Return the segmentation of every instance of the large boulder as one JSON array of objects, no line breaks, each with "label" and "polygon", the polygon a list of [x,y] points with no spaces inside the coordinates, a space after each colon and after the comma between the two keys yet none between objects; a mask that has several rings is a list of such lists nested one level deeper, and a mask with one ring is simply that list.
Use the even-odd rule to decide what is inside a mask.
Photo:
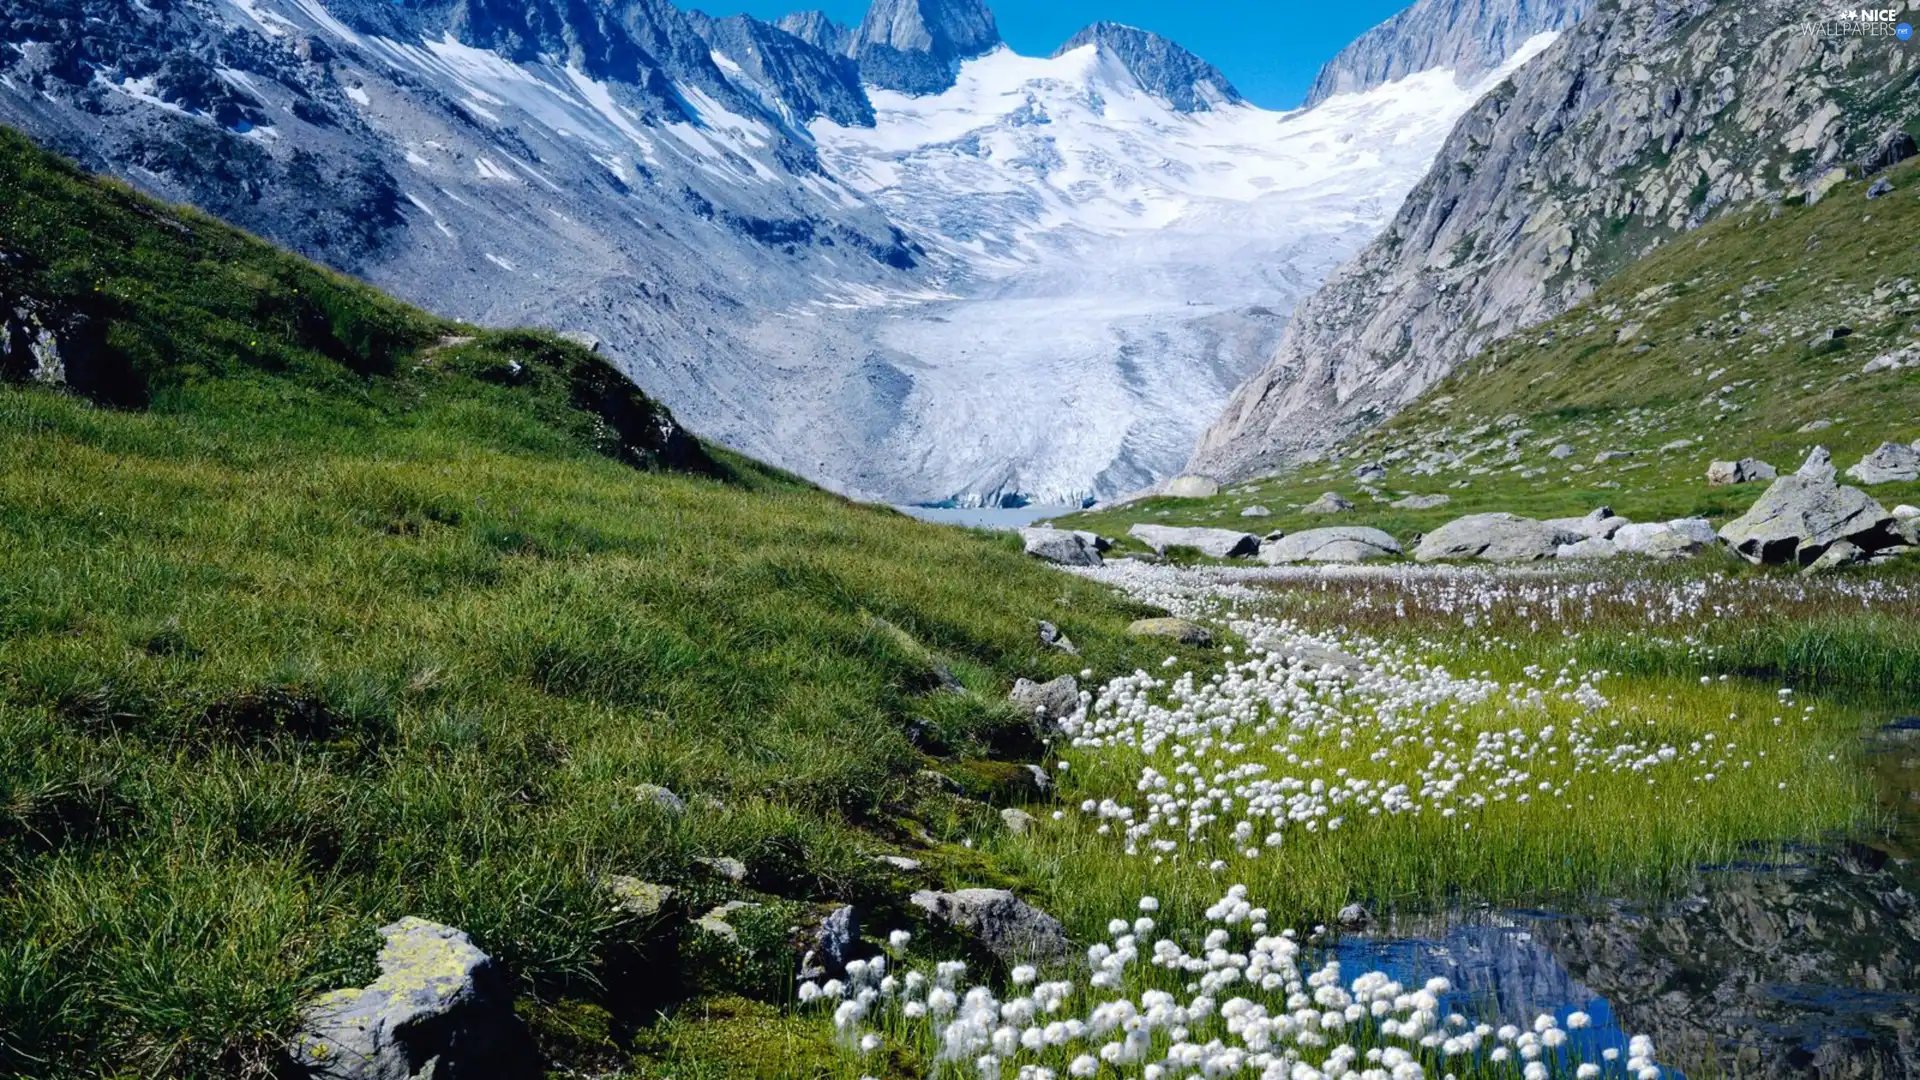
[{"label": "large boulder", "polygon": [[1135,524],[1129,530],[1129,535],[1144,542],[1157,553],[1163,554],[1171,547],[1193,548],[1210,557],[1227,558],[1254,554],[1259,549],[1260,541],[1256,535],[1235,530],[1197,527],[1181,527],[1146,524]]},{"label": "large boulder", "polygon": [[1164,494],[1169,496],[1183,498],[1209,498],[1219,493],[1219,484],[1214,478],[1196,474],[1187,474],[1174,477],[1165,485]]},{"label": "large boulder", "polygon": [[1800,471],[1776,480],[1745,515],[1728,523],[1718,532],[1721,539],[1738,554],[1754,563],[1810,565],[1838,541],[1846,540],[1868,552],[1893,543],[1890,527],[1894,519],[1877,501],[1855,488],[1836,484],[1829,454],[1817,446]]},{"label": "large boulder", "polygon": [[1848,469],[1846,475],[1861,484],[1872,485],[1894,482],[1910,482],[1920,478],[1920,450],[1894,442],[1885,442],[1858,463]]},{"label": "large boulder", "polygon": [[1664,522],[1628,524],[1616,531],[1611,539],[1619,551],[1663,559],[1681,558],[1692,555],[1717,542],[1716,534],[1710,523],[1703,518],[1687,518]]},{"label": "large boulder", "polygon": [[1047,528],[1023,528],[1019,530],[1026,554],[1060,565],[1099,567],[1103,560],[1095,545],[1080,532]]},{"label": "large boulder", "polygon": [[1317,500],[1301,507],[1300,513],[1322,515],[1348,512],[1354,509],[1354,504],[1336,492],[1324,492]]},{"label": "large boulder", "polygon": [[1759,459],[1748,457],[1733,461],[1715,461],[1710,463],[1706,476],[1708,486],[1722,486],[1777,479],[1777,472],[1773,466]]},{"label": "large boulder", "polygon": [[409,916],[380,930],[384,944],[378,956],[379,977],[365,988],[335,991],[318,998],[306,1008],[290,1054],[306,1075],[321,1080],[448,1080],[538,1076],[539,1064],[527,1032],[513,1012],[511,990],[489,956],[474,945],[464,931]]},{"label": "large boulder", "polygon": [[1259,553],[1260,561],[1272,565],[1305,562],[1355,563],[1373,559],[1393,557],[1402,555],[1402,549],[1393,537],[1378,529],[1363,527],[1329,527],[1308,530],[1262,544]]},{"label": "large boulder", "polygon": [[1185,619],[1168,617],[1137,620],[1128,626],[1128,633],[1135,637],[1170,639],[1184,645],[1199,647],[1209,647],[1213,640],[1211,632],[1206,627]]},{"label": "large boulder", "polygon": [[1573,543],[1562,544],[1556,550],[1556,558],[1567,560],[1586,560],[1611,558],[1620,554],[1621,550],[1610,537],[1598,536],[1591,536]]},{"label": "large boulder", "polygon": [[1616,514],[1610,507],[1602,506],[1581,517],[1548,519],[1544,524],[1576,539],[1597,537],[1610,538],[1621,528],[1629,524],[1629,520]]},{"label": "large boulder", "polygon": [[1481,513],[1456,519],[1425,535],[1413,556],[1420,562],[1459,559],[1477,559],[1500,562],[1532,561],[1555,558],[1561,545],[1575,542],[1585,537],[1545,522],[1506,513]]},{"label": "large boulder", "polygon": [[913,893],[910,902],[926,911],[933,920],[943,923],[978,942],[986,951],[1007,964],[1064,959],[1072,950],[1060,922],[1005,890],[976,888],[947,892],[925,890]]},{"label": "large boulder", "polygon": [[1024,678],[1017,680],[1009,696],[1009,701],[1020,708],[1034,719],[1036,729],[1044,736],[1059,731],[1062,722],[1078,711],[1080,703],[1079,689],[1075,677],[1064,675],[1045,683],[1037,683]]},{"label": "large boulder", "polygon": [[1389,504],[1392,508],[1407,510],[1419,510],[1434,509],[1447,505],[1451,502],[1451,496],[1444,494],[1414,494],[1402,498]]}]

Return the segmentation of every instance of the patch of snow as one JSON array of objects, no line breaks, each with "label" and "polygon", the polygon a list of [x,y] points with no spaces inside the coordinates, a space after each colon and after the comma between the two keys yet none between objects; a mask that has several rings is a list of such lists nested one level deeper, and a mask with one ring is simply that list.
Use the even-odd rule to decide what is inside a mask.
[{"label": "patch of snow", "polygon": [[506,271],[511,272],[517,272],[513,263],[506,259],[492,253],[485,253],[484,256],[486,260]]}]

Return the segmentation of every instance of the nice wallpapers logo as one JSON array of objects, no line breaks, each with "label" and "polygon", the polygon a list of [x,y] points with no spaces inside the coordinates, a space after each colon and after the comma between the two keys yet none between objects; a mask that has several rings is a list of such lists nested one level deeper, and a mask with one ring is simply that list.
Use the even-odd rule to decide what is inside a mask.
[{"label": "nice wallpapers logo", "polygon": [[1824,17],[1816,21],[1809,29],[1826,37],[1884,38],[1909,43],[1913,34],[1912,22],[1902,8],[1853,8],[1841,7],[1833,9]]}]

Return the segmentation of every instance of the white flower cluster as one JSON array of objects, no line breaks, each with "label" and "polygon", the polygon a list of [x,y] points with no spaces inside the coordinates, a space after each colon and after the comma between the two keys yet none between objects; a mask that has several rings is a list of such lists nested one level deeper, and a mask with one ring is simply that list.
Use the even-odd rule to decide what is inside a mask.
[{"label": "white flower cluster", "polygon": [[801,986],[802,1003],[829,1003],[841,1041],[865,1054],[893,1041],[930,1047],[942,1068],[988,1080],[1045,1080],[1103,1075],[1159,1080],[1245,1076],[1271,1080],[1410,1080],[1471,1077],[1518,1066],[1525,1080],[1612,1075],[1639,1080],[1659,1080],[1652,1044],[1645,1037],[1632,1038],[1624,1065],[1618,1048],[1606,1048],[1596,1061],[1580,1061],[1568,1034],[1590,1026],[1587,1014],[1538,1015],[1530,1029],[1475,1023],[1445,1008],[1448,980],[1436,978],[1411,988],[1376,970],[1347,981],[1337,960],[1311,966],[1291,931],[1268,934],[1263,910],[1250,903],[1244,886],[1235,885],[1205,913],[1209,924],[1195,952],[1164,936],[1141,953],[1158,904],[1143,897],[1138,918],[1110,920],[1110,939],[1089,948],[1087,981],[1040,981],[1033,967],[1015,967],[1005,1001],[983,985],[966,986],[964,964],[941,963],[930,979],[916,971],[892,975],[883,959],[849,964],[846,981]]},{"label": "white flower cluster", "polygon": [[1600,775],[1630,776],[1649,785],[1669,773],[1675,782],[1710,783],[1730,767],[1752,768],[1755,758],[1738,756],[1739,740],[1704,738],[1682,747],[1646,737],[1651,718],[1615,713],[1599,686],[1609,673],[1527,667],[1520,681],[1504,683],[1486,673],[1457,675],[1410,652],[1353,635],[1343,641],[1310,634],[1292,621],[1248,614],[1230,623],[1250,644],[1249,655],[1202,681],[1189,671],[1167,679],[1141,670],[1106,682],[1064,725],[1072,749],[1112,763],[1131,762],[1133,797],[1086,799],[1077,805],[1102,835],[1117,835],[1126,854],[1161,861],[1186,854],[1220,868],[1282,845],[1290,835],[1337,831],[1353,820],[1437,815],[1470,830],[1474,811],[1536,803],[1567,813],[1582,804],[1582,781]]}]

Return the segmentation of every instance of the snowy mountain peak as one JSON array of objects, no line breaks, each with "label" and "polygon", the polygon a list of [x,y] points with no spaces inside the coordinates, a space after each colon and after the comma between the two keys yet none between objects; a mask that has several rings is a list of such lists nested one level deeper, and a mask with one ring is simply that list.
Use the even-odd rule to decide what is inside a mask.
[{"label": "snowy mountain peak", "polygon": [[1089,44],[1116,57],[1144,90],[1170,103],[1177,111],[1188,113],[1208,111],[1222,104],[1240,104],[1244,99],[1218,69],[1172,41],[1157,34],[1128,25],[1110,22],[1097,22],[1080,30],[1053,54],[1057,58]]},{"label": "snowy mountain peak", "polygon": [[855,38],[852,51],[866,81],[873,85],[910,94],[938,93],[953,86],[959,62],[986,54],[1002,43],[992,12],[979,0],[874,0]]}]

